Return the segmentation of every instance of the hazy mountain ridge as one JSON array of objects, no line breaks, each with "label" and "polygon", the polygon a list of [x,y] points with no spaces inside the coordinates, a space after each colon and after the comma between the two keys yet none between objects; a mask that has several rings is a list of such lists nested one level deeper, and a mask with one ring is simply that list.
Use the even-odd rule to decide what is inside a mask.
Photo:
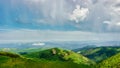
[{"label": "hazy mountain ridge", "polygon": [[[38,41],[40,42],[23,42],[9,43],[0,43],[0,48],[12,48],[21,49],[36,48],[52,48],[56,47],[61,48],[68,49],[72,50],[70,49],[74,50],[72,49],[82,48],[86,46],[91,46],[89,47],[93,46],[97,47],[95,46],[120,46],[120,42],[118,41],[106,41],[104,42],[100,41],[102,42],[98,41],[52,41],[42,42]],[[36,44],[38,45],[33,45]],[[40,45],[43,44],[45,45]]]}]

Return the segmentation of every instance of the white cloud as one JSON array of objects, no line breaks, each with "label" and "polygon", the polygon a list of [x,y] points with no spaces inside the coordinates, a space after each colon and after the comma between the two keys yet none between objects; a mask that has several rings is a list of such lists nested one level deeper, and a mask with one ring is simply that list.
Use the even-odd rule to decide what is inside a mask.
[{"label": "white cloud", "polygon": [[112,22],[108,21],[104,21],[103,23],[106,24],[110,24]]},{"label": "white cloud", "polygon": [[117,23],[115,24],[120,27],[120,22],[119,22]]},{"label": "white cloud", "polygon": [[113,22],[109,21],[105,21],[102,23],[110,25],[111,27],[114,26],[120,26],[120,22]]},{"label": "white cloud", "polygon": [[[94,27],[91,26],[91,27],[94,31],[94,29],[97,31],[99,31],[100,28],[100,31],[104,31],[104,29],[106,29],[105,32],[109,31],[110,32],[120,32],[119,28],[120,30],[120,27],[116,24],[118,24],[119,21],[120,23],[120,18],[119,20],[120,16],[120,0],[115,0],[117,1],[111,0],[93,0],[96,1],[96,2],[92,4],[93,5],[89,7],[89,11],[90,10],[88,18],[87,17],[88,21],[86,22],[91,22],[92,25],[94,25]],[[100,19],[97,18],[100,17]],[[102,24],[100,23],[103,22]]]},{"label": "white cloud", "polygon": [[119,31],[120,29],[120,22],[113,22],[109,21],[104,21],[103,23],[108,25],[106,26],[108,31],[114,30],[115,31]]},{"label": "white cloud", "polygon": [[36,46],[44,46],[45,44],[46,43],[37,42],[39,43],[34,43],[31,45]]},{"label": "white cloud", "polygon": [[70,16],[70,20],[76,21],[78,24],[79,21],[83,21],[87,16],[89,12],[88,8],[81,8],[80,5],[76,5],[76,10],[75,8]]},{"label": "white cloud", "polygon": [[117,1],[111,0],[109,4],[109,0],[108,2],[107,0],[108,4],[106,5],[109,5],[105,8],[109,10],[107,11],[109,14],[111,18],[111,22],[114,24],[117,24],[115,23],[120,21],[119,17],[120,19],[120,0],[115,0]]}]

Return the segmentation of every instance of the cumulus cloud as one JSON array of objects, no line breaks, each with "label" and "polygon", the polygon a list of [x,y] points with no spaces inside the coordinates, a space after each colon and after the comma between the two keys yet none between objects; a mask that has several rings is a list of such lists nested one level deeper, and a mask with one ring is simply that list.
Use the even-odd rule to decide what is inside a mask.
[{"label": "cumulus cloud", "polygon": [[81,8],[80,5],[76,5],[76,10],[75,8],[70,16],[70,20],[72,20],[78,23],[79,21],[83,21],[87,16],[89,12],[88,8]]}]

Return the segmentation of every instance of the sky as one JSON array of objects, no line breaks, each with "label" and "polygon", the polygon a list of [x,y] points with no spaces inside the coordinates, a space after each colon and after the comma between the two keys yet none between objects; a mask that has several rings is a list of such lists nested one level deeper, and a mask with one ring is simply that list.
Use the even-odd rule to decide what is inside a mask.
[{"label": "sky", "polygon": [[89,41],[93,40],[106,41],[120,41],[120,0],[0,0],[0,42],[1,44],[4,40],[6,42],[19,40],[25,41],[30,41],[28,40],[36,41],[34,40],[47,41]]}]

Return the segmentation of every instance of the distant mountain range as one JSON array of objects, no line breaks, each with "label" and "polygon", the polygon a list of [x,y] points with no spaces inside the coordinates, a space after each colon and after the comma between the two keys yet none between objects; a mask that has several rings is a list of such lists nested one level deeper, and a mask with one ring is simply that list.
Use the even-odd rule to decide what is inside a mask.
[{"label": "distant mountain range", "polygon": [[96,47],[101,46],[120,46],[120,42],[118,41],[109,41],[105,42],[95,41],[88,41],[90,42],[86,41],[67,41],[61,42],[63,41],[59,42],[61,41],[54,41],[52,42],[36,42],[22,43],[21,42],[17,43],[6,43],[2,44],[1,42],[0,47],[1,48],[15,48],[19,49],[34,48],[52,48],[56,47],[61,48],[73,50],[74,49],[81,48],[87,46],[93,46],[91,47],[96,46],[94,47],[98,46]]}]

